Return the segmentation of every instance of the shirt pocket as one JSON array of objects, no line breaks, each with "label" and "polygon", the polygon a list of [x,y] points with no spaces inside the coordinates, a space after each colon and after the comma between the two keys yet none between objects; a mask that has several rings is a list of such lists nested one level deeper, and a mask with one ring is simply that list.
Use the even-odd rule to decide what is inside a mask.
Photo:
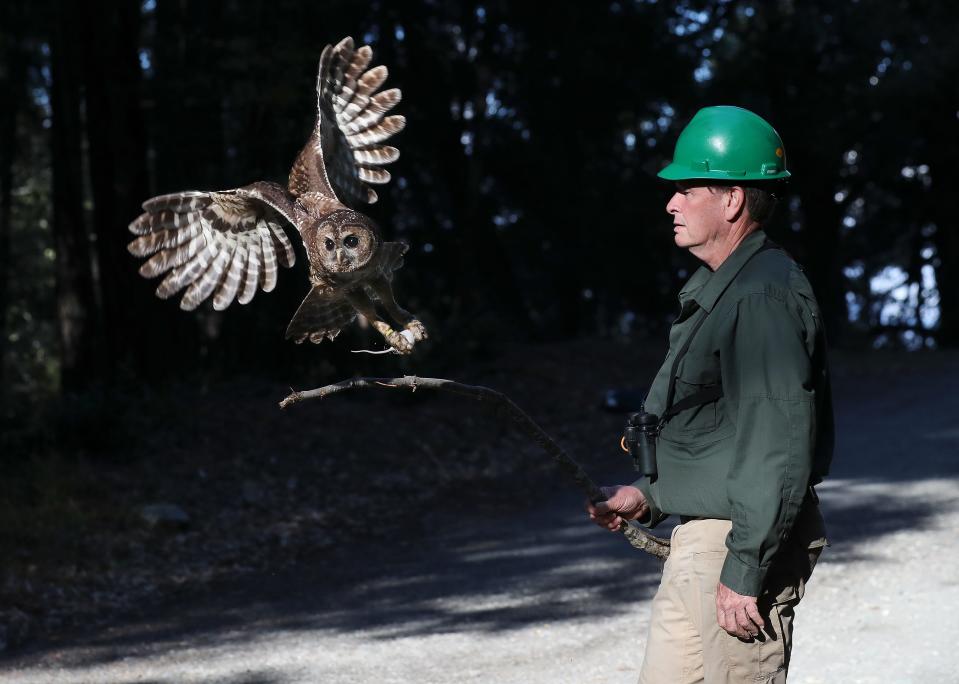
[{"label": "shirt pocket", "polygon": [[[714,354],[687,354],[682,360],[677,370],[675,391],[673,403],[675,404],[689,396],[721,385],[721,374],[719,360]],[[714,432],[719,426],[721,415],[719,408],[720,399],[684,410],[671,419],[664,430],[664,436],[689,437],[705,435]]]}]

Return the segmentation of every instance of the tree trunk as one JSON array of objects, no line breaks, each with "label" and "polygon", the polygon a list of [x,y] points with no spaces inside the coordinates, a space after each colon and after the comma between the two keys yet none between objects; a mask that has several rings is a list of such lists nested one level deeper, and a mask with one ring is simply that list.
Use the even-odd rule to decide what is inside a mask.
[{"label": "tree trunk", "polygon": [[137,275],[135,263],[125,249],[130,237],[126,225],[140,213],[140,203],[148,197],[145,132],[140,104],[140,67],[137,46],[141,5],[135,0],[108,2],[97,0],[84,15],[87,41],[83,64],[94,225],[98,271],[98,293],[102,308],[103,353],[114,362],[107,366],[111,374],[123,366],[141,372],[147,370],[150,360],[167,357],[150,353],[150,342],[163,331],[155,330],[156,315],[142,313],[153,301],[151,285]]},{"label": "tree trunk", "polygon": [[96,314],[88,235],[84,224],[83,207],[81,144],[82,139],[80,82],[78,69],[81,55],[77,26],[78,14],[76,6],[69,2],[62,7],[53,30],[51,49],[52,170],[53,230],[56,253],[56,285],[57,315],[60,342],[61,388],[68,391],[82,388],[97,374],[99,367],[96,351],[94,318]]},{"label": "tree trunk", "polygon": [[[18,36],[10,32],[0,37],[0,99],[3,104],[0,108],[0,384],[4,384],[7,340],[7,313],[9,309],[10,239],[11,234],[13,173],[14,159],[16,155],[17,121],[20,104],[25,96],[24,87],[25,65]],[[2,5],[0,9],[0,24],[7,26],[18,26],[20,4],[12,1]]]}]

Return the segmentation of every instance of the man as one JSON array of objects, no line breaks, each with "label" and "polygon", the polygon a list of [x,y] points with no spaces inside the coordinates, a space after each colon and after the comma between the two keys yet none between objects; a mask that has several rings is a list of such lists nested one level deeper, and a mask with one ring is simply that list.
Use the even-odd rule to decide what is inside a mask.
[{"label": "man", "polygon": [[658,472],[629,486],[603,488],[608,500],[586,508],[598,525],[617,530],[623,519],[654,527],[670,514],[681,516],[671,535],[671,551],[653,604],[647,649],[639,681],[643,684],[670,684],[734,682],[785,682],[790,657],[794,611],[826,539],[813,486],[827,474],[833,443],[832,411],[821,315],[809,283],[792,258],[769,242],[762,230],[775,205],[775,191],[788,177],[782,140],[764,119],[747,110],[726,106],[704,108],[694,116],[677,141],[673,161],[658,175],[677,184],[666,210],[673,220],[675,244],[704,262],[679,293],[681,312],[669,331],[669,354],[650,387],[643,410],[666,418],[656,442]]}]

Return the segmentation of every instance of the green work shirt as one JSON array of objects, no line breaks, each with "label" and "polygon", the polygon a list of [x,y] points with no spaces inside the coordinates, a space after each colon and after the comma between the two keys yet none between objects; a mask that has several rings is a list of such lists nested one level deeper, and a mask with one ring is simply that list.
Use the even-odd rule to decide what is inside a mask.
[{"label": "green work shirt", "polygon": [[670,329],[668,354],[649,391],[644,410],[660,416],[664,413],[671,370],[676,356],[700,317],[706,317],[678,365],[673,404],[702,389],[721,383],[723,396],[716,401],[680,412],[664,426],[657,442],[658,477],[651,482],[645,477],[634,484],[645,493],[652,512],[646,525],[653,528],[669,514],[732,520],[732,529],[726,542],[729,551],[720,577],[723,584],[742,595],[758,596],[771,561],[790,531],[810,486],[827,474],[833,446],[834,429],[822,318],[810,284],[797,264],[782,249],[760,249],[768,241],[762,230],[749,234],[715,272],[702,266],[680,291],[681,313]]}]

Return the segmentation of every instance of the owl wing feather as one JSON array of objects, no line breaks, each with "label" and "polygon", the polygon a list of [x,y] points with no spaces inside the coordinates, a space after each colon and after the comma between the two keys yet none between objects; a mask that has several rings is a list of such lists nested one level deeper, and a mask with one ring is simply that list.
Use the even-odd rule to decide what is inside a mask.
[{"label": "owl wing feather", "polygon": [[295,196],[317,192],[337,200],[352,208],[377,201],[376,192],[367,184],[384,184],[390,181],[390,173],[381,167],[397,160],[400,152],[396,147],[382,144],[405,127],[405,116],[387,115],[401,100],[401,90],[394,88],[377,92],[386,80],[388,72],[384,65],[369,68],[373,50],[367,45],[354,49],[353,39],[347,36],[335,46],[328,45],[324,48],[319,65],[317,81],[317,120],[312,135],[295,162],[289,178],[289,190]]},{"label": "owl wing feather", "polygon": [[235,300],[247,304],[259,288],[268,293],[274,289],[277,277],[277,265],[290,268],[295,262],[295,251],[284,229],[284,222],[294,224],[293,199],[278,183],[258,182],[240,188],[218,191],[190,191],[154,197],[143,204],[144,213],[130,224],[129,229],[137,237],[127,247],[134,256],[149,257],[139,270],[142,277],[151,278],[166,274],[155,293],[165,300],[185,288],[179,307],[191,311],[212,295],[214,310],[224,310]]},{"label": "owl wing feather", "polygon": [[320,284],[313,287],[302,302],[288,326],[285,337],[299,344],[307,340],[317,344],[325,339],[334,339],[342,329],[351,323],[356,317],[356,311],[340,291],[326,284]]}]

